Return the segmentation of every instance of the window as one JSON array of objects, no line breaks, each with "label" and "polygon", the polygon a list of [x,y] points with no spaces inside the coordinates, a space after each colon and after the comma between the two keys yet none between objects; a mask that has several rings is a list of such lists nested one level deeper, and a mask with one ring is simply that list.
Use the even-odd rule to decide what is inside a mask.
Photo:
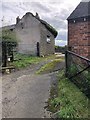
[{"label": "window", "polygon": [[50,43],[51,39],[50,41],[50,36],[47,36],[47,43]]},{"label": "window", "polygon": [[10,29],[10,31],[13,31],[13,29]]},{"label": "window", "polygon": [[84,18],[84,21],[86,21],[86,18]]},{"label": "window", "polygon": [[76,23],[75,19],[73,22]]}]

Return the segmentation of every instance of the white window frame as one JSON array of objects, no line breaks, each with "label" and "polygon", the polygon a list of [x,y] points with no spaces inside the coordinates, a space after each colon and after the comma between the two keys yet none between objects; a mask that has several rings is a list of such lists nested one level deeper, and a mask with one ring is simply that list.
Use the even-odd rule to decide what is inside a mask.
[{"label": "white window frame", "polygon": [[51,39],[49,38],[51,37],[47,35],[47,43],[50,43]]}]

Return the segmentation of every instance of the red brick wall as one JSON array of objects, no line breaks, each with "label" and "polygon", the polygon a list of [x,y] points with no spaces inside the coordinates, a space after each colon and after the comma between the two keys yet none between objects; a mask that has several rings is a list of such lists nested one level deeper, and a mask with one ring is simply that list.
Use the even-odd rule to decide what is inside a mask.
[{"label": "red brick wall", "polygon": [[82,21],[83,22],[74,22],[76,23],[72,22],[68,22],[68,46],[71,47],[71,51],[72,51],[82,56],[87,57],[89,58],[90,56],[90,28],[89,30],[90,26],[90,22],[86,22]]},{"label": "red brick wall", "polygon": [[89,31],[88,36],[88,46],[89,44],[88,49],[88,57],[90,60],[90,20],[88,23],[88,33]]}]

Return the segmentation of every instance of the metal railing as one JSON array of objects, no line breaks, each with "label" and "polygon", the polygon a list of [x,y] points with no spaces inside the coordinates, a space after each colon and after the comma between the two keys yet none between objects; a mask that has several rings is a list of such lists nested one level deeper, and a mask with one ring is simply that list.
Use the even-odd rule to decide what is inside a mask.
[{"label": "metal railing", "polygon": [[68,78],[75,84],[79,87],[80,90],[86,94],[86,97],[87,95],[90,99],[90,60],[86,58],[76,54],[70,51],[66,51],[65,55],[66,65],[66,71],[65,73]]}]

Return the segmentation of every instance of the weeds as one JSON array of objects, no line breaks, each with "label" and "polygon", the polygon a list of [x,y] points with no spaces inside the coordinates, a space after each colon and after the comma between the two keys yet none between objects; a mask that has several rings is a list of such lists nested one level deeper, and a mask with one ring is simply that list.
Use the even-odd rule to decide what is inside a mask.
[{"label": "weeds", "polygon": [[52,72],[55,70],[56,66],[62,62],[64,60],[62,59],[58,58],[60,59],[55,59],[52,61],[46,64],[37,71],[37,74],[45,73]]},{"label": "weeds", "polygon": [[56,112],[58,114],[56,114],[58,118],[82,118],[80,119],[84,118],[88,118],[88,111],[90,111],[89,103],[90,101],[79,89],[76,85],[75,85],[69,80],[65,77],[64,72],[65,71],[62,71],[58,73],[58,80],[59,78],[58,87],[58,94],[57,92],[58,96],[55,98],[52,97],[52,98],[48,100],[49,108],[48,109],[54,113]]},{"label": "weeds", "polygon": [[15,54],[15,61],[13,63],[14,66],[19,69],[22,68],[24,68],[32,64],[37,64],[41,59],[41,58],[33,56],[31,56],[20,54]]}]

